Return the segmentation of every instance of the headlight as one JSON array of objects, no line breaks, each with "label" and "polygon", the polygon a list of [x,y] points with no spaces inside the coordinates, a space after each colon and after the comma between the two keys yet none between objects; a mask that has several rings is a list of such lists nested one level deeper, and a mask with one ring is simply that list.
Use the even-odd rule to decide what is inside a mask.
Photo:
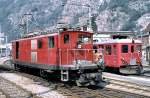
[{"label": "headlight", "polygon": [[81,48],[81,44],[80,44],[76,47],[80,49]]},{"label": "headlight", "polygon": [[77,64],[81,64],[81,61],[79,60],[77,60]]},{"label": "headlight", "polygon": [[77,60],[73,61],[73,63],[74,65],[81,64],[81,61],[80,60]]}]

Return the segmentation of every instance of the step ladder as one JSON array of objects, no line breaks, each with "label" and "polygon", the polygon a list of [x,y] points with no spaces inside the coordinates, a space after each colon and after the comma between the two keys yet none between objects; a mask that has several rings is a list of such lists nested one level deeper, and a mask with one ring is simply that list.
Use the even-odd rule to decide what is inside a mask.
[{"label": "step ladder", "polygon": [[61,81],[65,81],[63,82],[69,81],[69,71],[67,70],[61,70]]}]

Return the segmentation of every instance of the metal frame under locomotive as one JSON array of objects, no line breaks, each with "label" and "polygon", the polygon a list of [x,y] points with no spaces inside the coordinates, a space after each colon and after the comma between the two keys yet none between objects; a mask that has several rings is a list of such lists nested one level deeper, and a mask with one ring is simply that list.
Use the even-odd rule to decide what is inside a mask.
[{"label": "metal frame under locomotive", "polygon": [[12,61],[15,67],[17,68],[22,66],[25,67],[30,67],[38,69],[40,69],[41,73],[45,72],[45,71],[50,73],[53,74],[57,74],[61,79],[61,81],[76,81],[76,82],[78,86],[93,85],[98,85],[102,83],[102,72],[97,62],[94,61],[93,46],[93,40],[92,38],[93,34],[88,32],[78,31],[61,31],[63,32],[35,36],[24,38],[19,39],[12,42]]},{"label": "metal frame under locomotive", "polygon": [[94,42],[94,46],[101,51],[103,48],[104,61],[106,69],[108,69],[112,71],[119,72],[125,74],[141,74],[143,71],[143,67],[141,62],[143,61],[141,59],[142,55],[142,42],[140,40],[136,40],[127,38],[128,39],[112,39],[106,40],[102,42]]}]

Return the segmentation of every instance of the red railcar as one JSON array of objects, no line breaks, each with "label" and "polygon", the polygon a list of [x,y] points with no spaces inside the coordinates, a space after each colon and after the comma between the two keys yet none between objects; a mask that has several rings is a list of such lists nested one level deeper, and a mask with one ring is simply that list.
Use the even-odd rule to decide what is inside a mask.
[{"label": "red railcar", "polygon": [[93,34],[88,32],[76,31],[62,31],[62,32],[50,34],[34,36],[32,37],[23,38],[16,40],[12,42],[12,51],[13,63],[15,67],[19,67],[23,66],[26,67],[30,67],[40,69],[41,73],[46,72],[44,71],[54,74],[60,75],[62,81],[70,81],[74,80],[79,85],[96,85],[102,82],[102,78],[100,68],[98,67],[98,63],[94,61],[93,46],[92,38]]},{"label": "red railcar", "polygon": [[142,44],[140,40],[136,40],[130,39],[126,38],[128,39],[111,39],[101,42],[95,42],[94,44],[99,50],[100,53],[102,48],[104,50],[103,54],[104,52],[104,58],[105,66],[110,69],[114,69],[118,71],[120,71],[120,73],[129,74],[138,74],[142,73],[143,69],[141,62],[142,52],[141,53],[142,45]]}]

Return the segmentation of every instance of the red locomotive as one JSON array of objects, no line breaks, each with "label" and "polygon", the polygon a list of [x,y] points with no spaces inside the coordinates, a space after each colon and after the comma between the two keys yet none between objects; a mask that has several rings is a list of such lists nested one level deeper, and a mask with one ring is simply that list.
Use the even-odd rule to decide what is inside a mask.
[{"label": "red locomotive", "polygon": [[98,42],[99,41],[97,40],[94,41],[98,41],[96,42],[94,42],[94,46],[98,49],[100,50],[97,52],[101,53],[103,49],[104,56],[104,60],[105,64],[104,64],[106,67],[106,69],[114,70],[121,73],[126,74],[141,74],[143,72],[143,68],[141,63],[142,51],[141,53],[142,45],[142,44],[140,40],[135,40],[127,38],[119,39],[116,38],[116,39],[103,40],[102,42]]},{"label": "red locomotive", "polygon": [[49,33],[42,35],[30,36],[19,39],[12,42],[12,53],[13,63],[16,68],[23,66],[26,67],[30,67],[38,69],[40,69],[40,73],[47,72],[60,76],[61,81],[76,81],[76,82],[78,86],[93,85],[97,85],[101,83],[102,83],[102,73],[100,68],[98,64],[94,59],[93,46],[93,40],[92,38],[93,34],[88,32],[78,31],[65,31],[67,30],[56,33]]}]

